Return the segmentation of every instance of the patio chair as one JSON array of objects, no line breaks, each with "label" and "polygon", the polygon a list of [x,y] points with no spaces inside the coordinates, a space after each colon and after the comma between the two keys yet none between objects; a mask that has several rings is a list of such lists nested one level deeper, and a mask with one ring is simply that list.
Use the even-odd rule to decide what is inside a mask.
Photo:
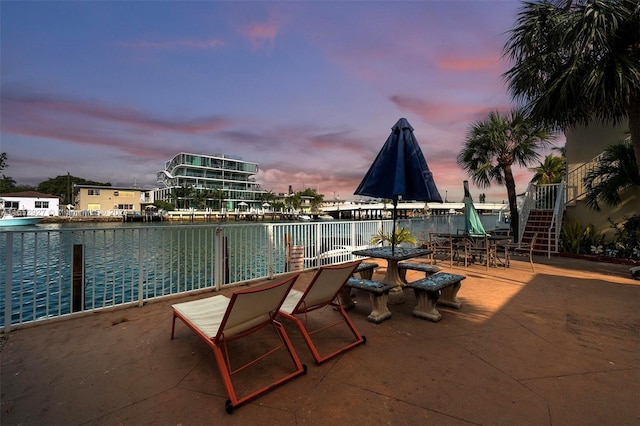
[{"label": "patio chair", "polygon": [[[282,324],[275,320],[278,311],[299,274],[294,274],[282,279],[266,285],[243,289],[234,291],[230,298],[222,295],[172,305],[173,311],[172,339],[174,338],[176,317],[180,319],[213,349],[217,365],[229,398],[224,407],[230,415],[235,407],[297,376],[306,373],[306,366],[302,364]],[[240,398],[237,394],[232,380],[232,376],[268,357],[285,347],[296,369],[276,379],[269,378],[274,381]],[[232,365],[231,356],[228,343],[248,336],[269,325],[273,326],[279,338],[278,344],[245,363],[236,362],[239,366]]]},{"label": "patio chair", "polygon": [[[287,297],[280,310],[280,314],[285,318],[295,323],[309,348],[316,363],[319,364],[362,343],[366,343],[366,339],[357,329],[337,299],[338,294],[358,266],[361,260],[343,264],[320,267],[304,292],[292,289]],[[312,336],[328,329],[345,323],[353,336],[354,340],[344,346],[325,355],[321,355],[316,345],[312,339]],[[339,315],[339,319],[329,324],[323,323],[312,328],[309,319],[309,313],[328,306],[332,307],[332,311]]]},{"label": "patio chair", "polygon": [[456,238],[454,245],[455,255],[454,257],[458,265],[463,262],[465,269],[472,263],[477,262],[484,263],[484,258],[486,254],[486,248],[484,245],[484,240],[479,239],[478,237],[474,238],[467,234],[463,234]]},{"label": "patio chair", "polygon": [[437,234],[431,233],[429,237],[429,244],[428,248],[433,252],[429,255],[432,266],[436,264],[438,254],[439,255],[443,255],[443,261],[447,259],[449,260],[449,266],[452,267],[453,265],[454,253],[454,247],[452,238],[450,234]]},{"label": "patio chair", "polygon": [[510,244],[507,245],[509,251],[514,255],[519,255],[528,256],[529,261],[533,272],[535,272],[535,269],[533,259],[533,253],[536,242],[538,235],[537,231],[533,235],[531,240],[527,243],[522,243]]}]

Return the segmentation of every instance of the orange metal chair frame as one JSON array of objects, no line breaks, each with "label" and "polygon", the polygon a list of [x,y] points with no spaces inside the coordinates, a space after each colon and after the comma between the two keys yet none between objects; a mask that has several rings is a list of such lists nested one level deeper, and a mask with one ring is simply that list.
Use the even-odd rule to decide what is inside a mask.
[{"label": "orange metal chair frame", "polygon": [[[311,352],[316,363],[320,364],[358,345],[366,342],[366,337],[360,333],[337,299],[338,294],[347,281],[352,275],[361,261],[350,262],[350,263],[320,267],[303,293],[296,290],[291,290],[290,294],[297,302],[293,308],[287,309],[281,308],[280,313],[283,317],[295,323]],[[354,341],[341,348],[326,355],[321,355],[311,336],[315,334],[341,324],[345,324],[353,335]],[[308,313],[322,308],[330,306],[341,316],[337,321],[312,330],[309,328]]]},{"label": "orange metal chair frame", "polygon": [[[225,409],[230,415],[234,408],[256,397],[293,378],[306,373],[307,368],[300,360],[282,324],[275,320],[278,311],[299,275],[295,274],[266,285],[234,291],[230,299],[220,295],[209,299],[220,298],[215,301],[223,306],[227,298],[228,304],[216,332],[212,336],[212,330],[203,328],[196,317],[190,318],[180,310],[182,306],[188,309],[189,302],[173,306],[173,321],[171,338],[174,338],[176,317],[181,320],[213,349],[217,365],[227,393],[230,399],[226,401]],[[235,390],[232,379],[233,375],[269,356],[283,347],[287,350],[292,361],[295,366],[295,370],[267,385],[239,398]],[[280,344],[237,368],[233,369],[227,344],[232,341],[246,337],[269,325],[273,326],[280,339]],[[194,302],[204,302],[206,298]]]}]

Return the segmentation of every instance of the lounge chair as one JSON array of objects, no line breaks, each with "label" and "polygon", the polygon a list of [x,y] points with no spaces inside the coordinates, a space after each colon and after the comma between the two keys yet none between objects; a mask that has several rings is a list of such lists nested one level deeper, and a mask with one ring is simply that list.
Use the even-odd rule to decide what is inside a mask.
[{"label": "lounge chair", "polygon": [[[173,321],[171,338],[174,338],[176,317],[180,319],[212,348],[229,398],[224,406],[230,415],[235,407],[299,375],[306,373],[306,366],[302,364],[282,324],[275,320],[277,313],[299,275],[298,273],[265,285],[233,291],[231,298],[221,295],[173,305]],[[262,360],[284,347],[287,351],[296,369],[243,397],[237,395],[232,380],[232,375]],[[268,325],[273,326],[279,337],[279,344],[240,366],[232,366],[231,357],[228,346],[229,342],[246,337]]]},{"label": "lounge chair", "polygon": [[[337,295],[361,262],[359,261],[342,264],[320,267],[304,292],[292,289],[287,297],[280,310],[280,314],[285,318],[292,321],[296,324],[312,354],[315,362],[319,364],[349,349],[366,342],[366,338],[361,335],[337,299]],[[353,336],[354,341],[326,355],[321,355],[312,339],[312,335],[341,324],[346,324]],[[311,329],[308,313],[328,306],[340,316],[339,320],[328,324],[323,324]]]}]

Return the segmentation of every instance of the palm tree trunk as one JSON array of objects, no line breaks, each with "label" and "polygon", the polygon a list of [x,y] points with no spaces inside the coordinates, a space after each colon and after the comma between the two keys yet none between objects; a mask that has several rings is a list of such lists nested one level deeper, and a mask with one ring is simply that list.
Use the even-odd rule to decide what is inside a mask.
[{"label": "palm tree trunk", "polygon": [[631,136],[631,140],[634,151],[636,163],[638,167],[638,173],[640,176],[640,94],[636,95],[633,95],[630,100],[630,104],[628,110],[629,121],[629,125]]},{"label": "palm tree trunk", "polygon": [[516,186],[511,167],[511,165],[506,165],[503,167],[505,179],[505,186],[507,190],[510,211],[511,221],[511,229],[514,240],[514,242],[518,242],[519,238],[519,217],[517,207],[517,201]]}]

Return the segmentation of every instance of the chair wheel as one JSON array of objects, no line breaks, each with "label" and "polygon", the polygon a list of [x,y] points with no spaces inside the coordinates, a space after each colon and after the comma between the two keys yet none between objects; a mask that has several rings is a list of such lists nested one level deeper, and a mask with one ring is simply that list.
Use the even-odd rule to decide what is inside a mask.
[{"label": "chair wheel", "polygon": [[306,364],[302,364],[303,372],[303,374],[307,374],[307,368]]},{"label": "chair wheel", "polygon": [[232,414],[234,408],[230,400],[227,400],[225,404],[225,409],[228,414]]},{"label": "chair wheel", "polygon": [[362,337],[363,339],[363,344],[366,344],[367,340],[366,336],[363,335]]}]

